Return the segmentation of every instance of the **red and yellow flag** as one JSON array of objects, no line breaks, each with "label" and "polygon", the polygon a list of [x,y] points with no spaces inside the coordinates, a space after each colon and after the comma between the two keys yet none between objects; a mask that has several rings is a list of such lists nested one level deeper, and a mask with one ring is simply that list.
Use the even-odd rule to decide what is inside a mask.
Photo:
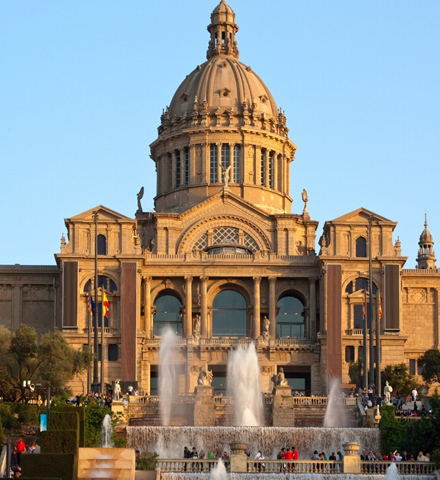
[{"label": "red and yellow flag", "polygon": [[94,313],[95,306],[92,295],[93,294],[89,293],[88,298],[88,310],[90,314],[91,317],[93,317]]},{"label": "red and yellow flag", "polygon": [[363,318],[365,321],[366,317],[366,290],[363,290],[362,305],[362,312]]},{"label": "red and yellow flag", "polygon": [[108,317],[109,315],[109,309],[110,305],[105,290],[103,290],[102,305],[103,311],[103,315],[104,317]]},{"label": "red and yellow flag", "polygon": [[378,301],[378,314],[380,320],[382,317],[382,307],[381,296],[379,292]]}]

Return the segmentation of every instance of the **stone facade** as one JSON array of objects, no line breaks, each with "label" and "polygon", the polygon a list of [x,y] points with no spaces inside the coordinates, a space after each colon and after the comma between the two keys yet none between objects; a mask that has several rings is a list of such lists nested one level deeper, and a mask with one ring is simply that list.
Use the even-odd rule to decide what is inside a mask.
[{"label": "stone facade", "polygon": [[[62,238],[56,266],[0,266],[0,324],[16,329],[20,322],[36,327],[39,333],[58,327],[71,345],[81,349],[94,337],[88,303],[91,294],[95,295],[95,249],[97,254],[98,305],[105,289],[111,308],[98,342],[102,347],[104,382],[134,382],[147,393],[157,393],[160,329],[168,323],[178,334],[178,389],[181,394],[193,394],[201,366],[214,372],[214,391],[225,390],[228,352],[237,346],[254,342],[258,352],[262,391],[272,391],[272,377],[282,365],[292,389],[317,394],[327,393],[329,378],[337,377],[348,383],[348,363],[363,355],[363,291],[369,289],[369,269],[372,273],[372,317],[375,332],[379,295],[383,314],[379,324],[380,366],[405,362],[417,375],[417,358],[429,348],[440,348],[439,294],[440,281],[426,219],[419,245],[416,270],[406,270],[399,241],[392,242],[396,223],[362,207],[325,223],[318,241],[320,252],[315,251],[318,223],[309,216],[307,191],[303,192],[304,207],[300,213],[291,213],[289,169],[297,148],[289,138],[285,116],[260,78],[240,61],[235,34],[238,29],[232,9],[222,0],[211,16],[207,60],[186,77],[162,115],[157,139],[151,146],[151,157],[157,168],[157,189],[154,212],[143,212],[141,202],[143,191],[138,194],[138,211],[131,219],[100,205],[65,221],[68,239]],[[88,380],[85,374],[71,385],[75,392],[86,392]]]}]

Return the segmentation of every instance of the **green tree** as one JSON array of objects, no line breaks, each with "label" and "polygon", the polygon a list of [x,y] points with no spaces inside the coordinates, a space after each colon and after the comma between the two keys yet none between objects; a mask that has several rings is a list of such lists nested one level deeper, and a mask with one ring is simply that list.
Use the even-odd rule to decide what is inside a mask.
[{"label": "green tree", "polygon": [[348,373],[350,378],[350,382],[355,384],[359,387],[362,386],[363,370],[363,366],[362,359],[358,357],[357,361],[349,363],[349,368]]},{"label": "green tree", "polygon": [[418,387],[413,376],[409,374],[407,365],[402,363],[403,364],[389,365],[382,371],[382,392],[387,380],[393,389],[393,393],[402,395],[406,395],[410,393],[414,387]]},{"label": "green tree", "polygon": [[0,326],[0,393],[4,401],[28,403],[34,394],[35,384],[41,384],[50,388],[55,393],[68,392],[67,383],[77,374],[84,370],[89,364],[91,360],[88,353],[76,350],[69,346],[58,330],[45,334],[39,343],[36,330],[21,323],[15,332]]},{"label": "green tree", "polygon": [[425,352],[423,356],[418,359],[418,364],[422,366],[422,376],[425,382],[431,384],[436,382],[440,382],[440,351],[436,349],[430,349]]},{"label": "green tree", "polygon": [[402,431],[404,427],[398,420],[395,416],[395,407],[390,405],[383,405],[381,408],[381,419],[379,423],[379,427],[382,433],[382,444],[383,452],[392,452],[397,449],[400,449],[401,442],[402,436]]}]

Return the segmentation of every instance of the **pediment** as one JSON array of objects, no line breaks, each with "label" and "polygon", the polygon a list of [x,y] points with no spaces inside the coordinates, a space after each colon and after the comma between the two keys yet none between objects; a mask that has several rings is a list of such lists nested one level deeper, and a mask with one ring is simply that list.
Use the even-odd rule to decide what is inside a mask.
[{"label": "pediment", "polygon": [[65,224],[87,222],[87,223],[94,222],[94,213],[97,212],[98,214],[98,222],[133,222],[133,220],[123,215],[104,206],[100,205],[94,208],[93,208],[69,218],[65,218]]},{"label": "pediment", "polygon": [[397,223],[367,209],[362,207],[336,218],[325,223],[338,224],[348,224],[367,225],[371,216],[375,224],[380,223],[380,224],[397,225]]}]

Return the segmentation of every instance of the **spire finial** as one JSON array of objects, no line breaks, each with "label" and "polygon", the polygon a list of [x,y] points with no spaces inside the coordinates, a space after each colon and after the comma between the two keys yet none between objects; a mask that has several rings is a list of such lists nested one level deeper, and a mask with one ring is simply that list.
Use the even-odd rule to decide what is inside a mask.
[{"label": "spire finial", "polygon": [[221,0],[220,4],[215,8],[211,15],[211,23],[207,28],[211,35],[207,52],[207,59],[209,59],[216,55],[226,55],[238,58],[239,53],[235,39],[235,35],[238,30],[238,27],[235,23],[235,14],[231,8],[227,5],[226,0]]}]

